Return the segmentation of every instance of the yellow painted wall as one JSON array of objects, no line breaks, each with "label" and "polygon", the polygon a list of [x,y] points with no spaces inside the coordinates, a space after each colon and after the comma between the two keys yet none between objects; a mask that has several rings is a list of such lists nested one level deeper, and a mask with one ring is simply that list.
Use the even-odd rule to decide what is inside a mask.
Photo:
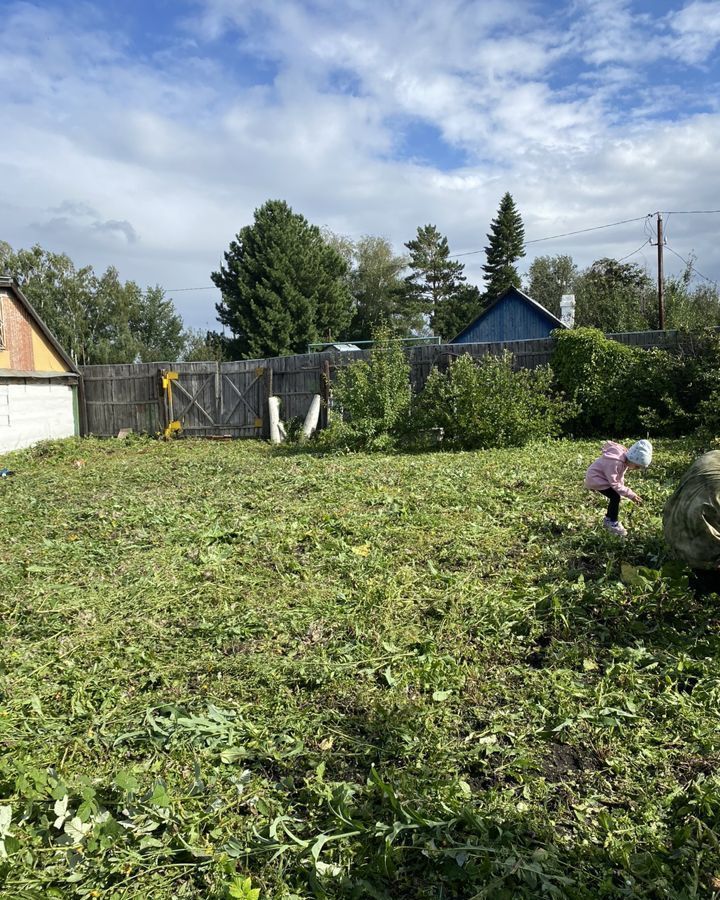
[{"label": "yellow painted wall", "polygon": [[68,367],[57,354],[44,338],[42,334],[38,332],[33,323],[32,330],[32,339],[34,363],[34,371],[39,372],[61,372],[68,371]]},{"label": "yellow painted wall", "polygon": [[[70,369],[46,339],[20,301],[7,292],[0,289],[0,314],[3,318],[6,349],[0,348],[0,370],[16,369],[20,368],[24,371],[45,372],[66,372]],[[11,344],[14,341],[11,351]]]}]

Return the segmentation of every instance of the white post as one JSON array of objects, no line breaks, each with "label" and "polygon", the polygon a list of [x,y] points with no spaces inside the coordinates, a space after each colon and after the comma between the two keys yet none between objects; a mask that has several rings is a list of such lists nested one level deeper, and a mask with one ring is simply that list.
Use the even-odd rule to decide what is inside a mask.
[{"label": "white post", "polygon": [[561,315],[560,316],[561,322],[569,328],[574,327],[575,315],[575,297],[574,293],[569,295],[562,295],[560,306]]},{"label": "white post", "polygon": [[302,433],[304,438],[310,438],[317,428],[318,424],[321,405],[321,395],[315,394],[312,400],[303,426]]},{"label": "white post", "polygon": [[280,401],[279,397],[270,397],[268,400],[268,405],[270,425],[270,439],[272,444],[280,444],[282,440],[280,429],[279,409]]}]

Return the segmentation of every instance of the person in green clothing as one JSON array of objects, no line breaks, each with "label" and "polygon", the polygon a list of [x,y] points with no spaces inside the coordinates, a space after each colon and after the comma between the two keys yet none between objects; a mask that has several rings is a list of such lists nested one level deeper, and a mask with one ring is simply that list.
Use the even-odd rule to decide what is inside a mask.
[{"label": "person in green clothing", "polygon": [[720,449],[706,453],[698,458],[683,475],[676,490],[666,503],[663,515],[663,525],[665,540],[673,555],[696,571],[720,572]]}]

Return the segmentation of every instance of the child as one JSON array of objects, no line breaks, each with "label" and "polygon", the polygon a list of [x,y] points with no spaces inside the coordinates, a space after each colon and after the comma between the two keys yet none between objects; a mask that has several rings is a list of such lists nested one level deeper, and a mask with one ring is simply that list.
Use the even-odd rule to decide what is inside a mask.
[{"label": "child", "polygon": [[622,496],[639,505],[643,502],[639,496],[624,484],[624,472],[639,469],[646,469],[652,461],[652,444],[646,440],[639,440],[628,450],[621,445],[611,441],[604,444],[602,448],[602,455],[591,464],[586,473],[584,487],[603,494],[609,499],[607,514],[602,523],[609,532],[618,536],[626,536],[626,530],[618,520],[620,501]]}]

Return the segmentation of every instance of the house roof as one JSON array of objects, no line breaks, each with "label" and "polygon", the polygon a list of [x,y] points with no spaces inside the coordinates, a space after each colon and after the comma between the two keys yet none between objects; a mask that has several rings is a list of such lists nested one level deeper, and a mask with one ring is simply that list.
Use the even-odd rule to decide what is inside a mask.
[{"label": "house roof", "polygon": [[551,324],[557,328],[567,328],[567,326],[540,304],[522,291],[515,287],[511,286],[506,289],[482,312],[453,338],[452,342],[456,341],[490,313],[492,309],[509,296],[515,294],[523,301],[535,308],[538,312],[548,319]]},{"label": "house roof", "polygon": [[15,297],[24,309],[53,349],[68,367],[71,372],[79,375],[79,371],[73,360],[65,351],[29,301],[23,293],[15,280],[9,276],[0,275],[0,288],[6,288],[11,290]]}]

